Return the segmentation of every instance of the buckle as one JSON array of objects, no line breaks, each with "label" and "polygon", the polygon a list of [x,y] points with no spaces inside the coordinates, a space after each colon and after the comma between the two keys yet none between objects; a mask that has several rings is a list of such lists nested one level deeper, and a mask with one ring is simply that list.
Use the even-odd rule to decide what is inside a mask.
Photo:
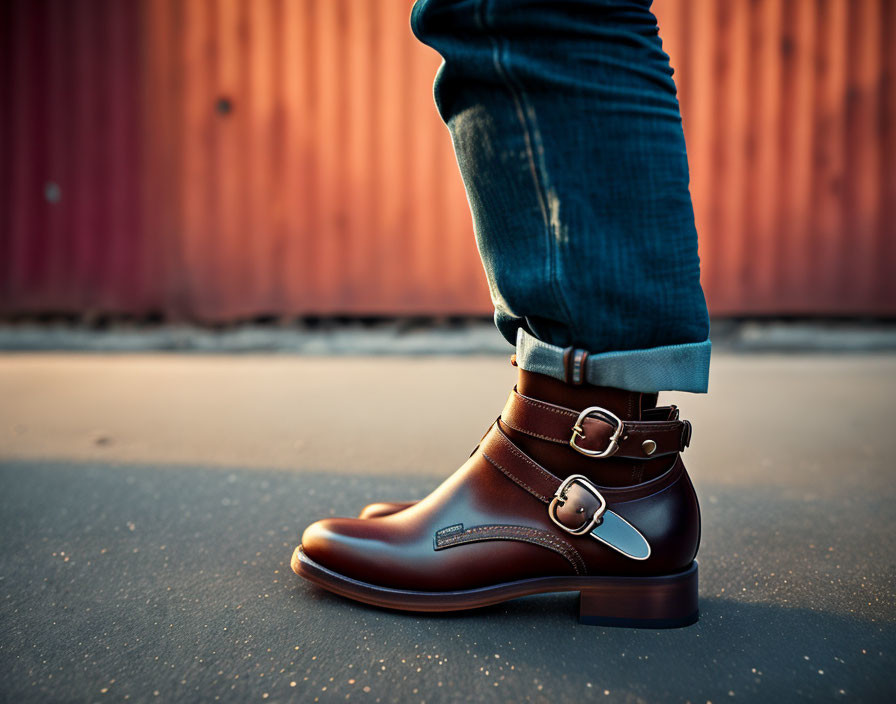
[{"label": "buckle", "polygon": [[[567,532],[576,535],[582,535],[590,532],[602,522],[602,518],[607,508],[607,502],[594,485],[584,475],[570,475],[561,483],[548,507],[548,513],[553,522]],[[570,486],[576,483],[581,486],[598,500],[599,506],[590,519],[581,527],[577,529],[569,528],[557,518],[557,508],[565,505],[567,498],[567,493]]]},{"label": "buckle", "polygon": [[[624,427],[621,419],[607,409],[597,406],[592,406],[582,411],[576,420],[569,443],[572,448],[584,455],[595,458],[603,458],[611,456],[618,450],[618,441]],[[607,448],[602,451],[590,450],[576,445],[576,438],[584,438],[585,436],[582,424],[585,418],[592,415],[596,415],[602,421],[615,424],[616,428],[609,440]]]}]

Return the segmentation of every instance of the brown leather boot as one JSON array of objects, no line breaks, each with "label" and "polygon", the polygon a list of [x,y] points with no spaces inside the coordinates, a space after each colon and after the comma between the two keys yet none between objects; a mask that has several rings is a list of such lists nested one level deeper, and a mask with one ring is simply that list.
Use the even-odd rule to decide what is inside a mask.
[{"label": "brown leather boot", "polygon": [[432,493],[418,503],[384,506],[364,512],[367,518],[331,518],[309,525],[291,559],[295,573],[336,593],[374,605],[414,611],[448,611],[489,605],[524,595],[558,591],[580,591],[580,620],[586,623],[653,627],[684,626],[697,620],[697,552],[700,530],[699,507],[680,455],[690,440],[690,423],[679,420],[675,406],[656,408],[656,396],[600,387],[572,385],[522,370],[503,412],[465,464]]}]

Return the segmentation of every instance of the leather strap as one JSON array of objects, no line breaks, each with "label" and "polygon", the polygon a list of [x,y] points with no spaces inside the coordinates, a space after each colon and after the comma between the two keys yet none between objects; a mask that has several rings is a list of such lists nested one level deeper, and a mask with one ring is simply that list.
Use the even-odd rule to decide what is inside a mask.
[{"label": "leather strap", "polygon": [[[617,443],[619,447],[608,456],[642,460],[679,453],[688,445],[690,438],[690,423],[677,419],[677,409],[670,407],[666,412],[673,419],[663,420],[623,420]],[[524,396],[513,389],[501,415],[500,420],[514,430],[544,440],[560,444],[570,444],[580,412]],[[604,452],[610,445],[612,437],[619,428],[611,419],[596,412],[582,419],[579,425],[581,432],[576,434],[575,443],[579,448],[597,453]],[[652,414],[661,409],[650,409]]]},{"label": "leather strap", "polygon": [[[677,479],[681,472],[681,463],[677,463],[669,473],[636,488],[620,489],[597,488],[584,477],[570,477],[562,481],[523,452],[506,436],[496,423],[487,434],[479,448],[483,456],[510,480],[549,507],[549,513],[556,524],[572,535],[588,535],[632,559],[643,560],[650,556],[650,546],[637,529],[608,507],[613,501],[633,500],[660,490]],[[602,511],[601,520],[586,533],[578,533],[597,511]],[[561,502],[553,503],[560,489],[565,486]]]}]

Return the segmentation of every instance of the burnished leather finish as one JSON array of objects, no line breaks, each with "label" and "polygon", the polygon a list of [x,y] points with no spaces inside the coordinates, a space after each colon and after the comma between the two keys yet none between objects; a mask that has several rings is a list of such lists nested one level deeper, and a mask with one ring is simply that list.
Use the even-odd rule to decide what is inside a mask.
[{"label": "burnished leather finish", "polygon": [[415,504],[415,502],[377,502],[365,506],[360,512],[358,517],[362,519],[377,518],[396,513]]},{"label": "burnished leather finish", "polygon": [[[674,407],[656,408],[655,396],[578,385],[565,406],[556,402],[563,388],[555,387],[546,399],[513,391],[504,411],[463,466],[421,502],[373,504],[358,518],[329,518],[309,525],[302,538],[301,552],[307,566],[294,568],[311,579],[309,564],[332,580],[346,579],[345,585],[322,584],[349,596],[377,603],[360,595],[352,584],[362,584],[366,590],[402,590],[428,594],[455,593],[547,578],[650,577],[682,573],[692,567],[700,537],[699,509],[695,493],[680,456],[690,431]],[[580,456],[567,443],[581,410],[598,405],[618,415],[623,424],[617,455],[607,460]],[[603,510],[601,496],[617,527],[629,523],[650,545],[647,559],[633,559],[588,534],[572,534]],[[588,418],[581,425],[587,446],[598,448],[614,429],[599,418]],[[571,474],[585,474],[585,483],[568,482],[561,502],[555,502],[553,521],[547,509],[564,480]],[[631,471],[626,465],[649,466],[645,480],[621,485],[618,478]],[[538,387],[540,382],[524,371],[519,386]],[[648,460],[642,446],[644,438],[652,440],[657,447]],[[602,483],[603,467],[612,466],[612,482]],[[556,460],[546,466],[532,456],[537,454]],[[537,452],[527,451],[537,442]]]},{"label": "burnished leather finish", "polygon": [[[525,396],[513,389],[501,415],[501,422],[517,431],[536,438],[563,445],[569,444],[574,434],[576,445],[583,450],[597,452],[607,448],[611,437],[620,427],[596,411],[578,421],[580,414],[572,410]],[[690,439],[689,422],[677,419],[677,407],[672,406],[662,409],[653,409],[651,414],[659,420],[623,420],[617,449],[610,455],[621,458],[640,459],[655,458],[680,452],[686,448],[686,440]],[[643,443],[650,439],[654,444],[654,449],[647,453]],[[575,426],[582,430],[573,432]]]}]

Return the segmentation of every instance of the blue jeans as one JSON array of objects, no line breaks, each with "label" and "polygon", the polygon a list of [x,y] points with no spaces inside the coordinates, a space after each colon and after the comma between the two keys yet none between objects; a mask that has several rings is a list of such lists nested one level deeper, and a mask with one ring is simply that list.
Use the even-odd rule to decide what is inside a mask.
[{"label": "blue jeans", "polygon": [[498,328],[517,348],[517,364],[528,370],[563,378],[563,347],[587,349],[587,382],[649,393],[662,390],[706,391],[710,353],[708,313],[699,279],[699,261],[680,112],[668,56],[663,52],[649,0],[417,0],[410,19],[417,38],[436,49],[444,60],[435,80],[435,102],[450,131],[473,216],[476,238],[488,280]]}]

